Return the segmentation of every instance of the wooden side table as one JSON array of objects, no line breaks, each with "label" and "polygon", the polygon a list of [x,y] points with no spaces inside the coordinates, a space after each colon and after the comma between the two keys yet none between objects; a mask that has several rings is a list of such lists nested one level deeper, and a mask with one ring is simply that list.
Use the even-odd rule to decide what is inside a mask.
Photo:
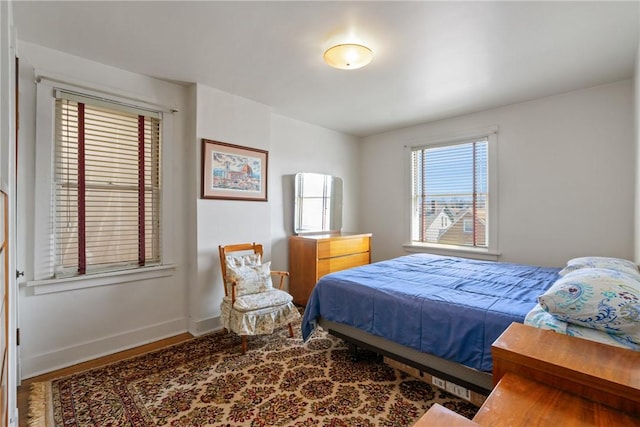
[{"label": "wooden side table", "polygon": [[504,375],[509,372],[541,383],[609,406],[640,418],[640,352],[564,335],[514,322],[494,343],[492,347],[494,384],[497,384]]},{"label": "wooden side table", "polygon": [[640,426],[640,352],[567,336],[517,323],[513,323],[492,345],[494,389],[473,419],[469,420],[438,405],[434,405],[414,426],[463,426],[518,427],[541,426],[557,427]]}]

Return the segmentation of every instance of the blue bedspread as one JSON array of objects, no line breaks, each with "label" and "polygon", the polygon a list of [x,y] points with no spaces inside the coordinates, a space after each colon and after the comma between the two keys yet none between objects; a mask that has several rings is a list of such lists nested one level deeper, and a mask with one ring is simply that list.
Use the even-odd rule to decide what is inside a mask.
[{"label": "blue bedspread", "polygon": [[482,371],[492,371],[491,345],[512,322],[523,322],[526,315],[536,304],[536,297],[541,294],[557,280],[559,269],[422,254],[414,254],[330,274],[321,278],[314,289],[306,307],[302,323],[302,333],[305,340],[310,336],[319,318],[352,326],[411,348],[457,362]]}]

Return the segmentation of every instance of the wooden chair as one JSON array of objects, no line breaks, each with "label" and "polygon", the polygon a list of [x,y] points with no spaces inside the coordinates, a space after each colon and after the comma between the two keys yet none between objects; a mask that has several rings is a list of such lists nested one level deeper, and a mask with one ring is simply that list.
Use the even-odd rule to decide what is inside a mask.
[{"label": "wooden chair", "polygon": [[[262,263],[263,245],[254,243],[244,243],[219,246],[221,269],[225,291],[225,296],[221,304],[221,317],[224,328],[241,336],[242,342],[242,354],[246,354],[247,344],[247,335],[271,334],[276,329],[288,324],[290,338],[293,337],[292,322],[300,318],[300,313],[293,303],[291,295],[283,290],[284,280],[290,273],[283,271],[270,271],[270,263]],[[277,282],[277,287],[273,286],[272,276]]]}]

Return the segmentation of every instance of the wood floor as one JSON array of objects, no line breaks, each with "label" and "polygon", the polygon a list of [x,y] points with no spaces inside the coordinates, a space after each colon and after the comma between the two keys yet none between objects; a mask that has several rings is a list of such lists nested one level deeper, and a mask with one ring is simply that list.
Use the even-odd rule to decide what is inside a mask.
[{"label": "wood floor", "polygon": [[19,413],[19,427],[27,427],[28,415],[28,398],[30,385],[35,382],[48,381],[60,377],[95,368],[159,349],[165,347],[192,339],[192,335],[188,333],[179,335],[148,344],[128,350],[120,352],[76,365],[24,380],[18,388],[17,402]]}]

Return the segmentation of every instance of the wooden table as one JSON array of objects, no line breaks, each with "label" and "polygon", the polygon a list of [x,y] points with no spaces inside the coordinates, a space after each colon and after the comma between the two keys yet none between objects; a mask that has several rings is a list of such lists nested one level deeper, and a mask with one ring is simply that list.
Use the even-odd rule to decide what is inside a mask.
[{"label": "wooden table", "polygon": [[640,353],[625,349],[567,336],[517,323],[513,323],[492,345],[494,389],[471,421],[439,405],[435,405],[416,423],[415,427],[438,426],[471,426],[512,427],[547,426],[551,427],[616,426],[640,426]]},{"label": "wooden table", "polygon": [[564,335],[514,322],[494,343],[492,347],[494,384],[498,383],[504,374],[510,372],[555,388],[610,406],[615,409],[640,417],[640,352]]}]

